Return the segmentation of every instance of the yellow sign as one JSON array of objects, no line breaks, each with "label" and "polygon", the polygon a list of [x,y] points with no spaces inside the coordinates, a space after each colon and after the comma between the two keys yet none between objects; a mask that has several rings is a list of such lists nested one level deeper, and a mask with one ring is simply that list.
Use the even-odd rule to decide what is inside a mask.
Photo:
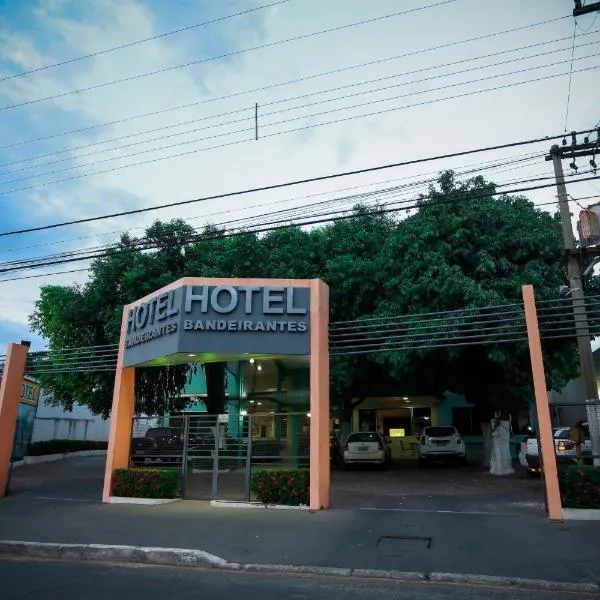
[{"label": "yellow sign", "polygon": [[401,437],[405,437],[405,429],[399,429],[401,428],[397,429],[390,429],[389,432],[389,437],[394,438]]},{"label": "yellow sign", "polygon": [[39,384],[28,381],[23,381],[20,399],[20,403],[21,403],[33,406],[37,406],[39,401],[40,389]]}]

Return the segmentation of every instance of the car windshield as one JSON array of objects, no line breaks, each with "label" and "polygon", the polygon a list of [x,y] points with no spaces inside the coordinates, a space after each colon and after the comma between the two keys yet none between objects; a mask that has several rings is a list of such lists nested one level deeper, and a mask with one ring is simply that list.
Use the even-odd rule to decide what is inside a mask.
[{"label": "car windshield", "polygon": [[354,433],[350,434],[347,441],[350,442],[379,442],[380,440],[378,433],[364,432],[359,433]]},{"label": "car windshield", "polygon": [[424,434],[430,437],[449,437],[455,434],[456,432],[454,427],[428,427],[424,429]]}]

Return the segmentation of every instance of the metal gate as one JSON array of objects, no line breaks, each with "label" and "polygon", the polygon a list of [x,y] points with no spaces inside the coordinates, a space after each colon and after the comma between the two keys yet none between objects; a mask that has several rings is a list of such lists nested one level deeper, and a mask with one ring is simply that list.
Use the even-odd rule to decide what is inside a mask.
[{"label": "metal gate", "polygon": [[307,413],[265,413],[247,414],[243,412],[238,414],[210,415],[204,413],[152,418],[134,418],[131,451],[131,462],[137,467],[169,468],[181,470],[181,494],[184,499],[246,501],[251,500],[251,480],[253,471],[263,469],[309,468],[309,439],[310,419]]}]

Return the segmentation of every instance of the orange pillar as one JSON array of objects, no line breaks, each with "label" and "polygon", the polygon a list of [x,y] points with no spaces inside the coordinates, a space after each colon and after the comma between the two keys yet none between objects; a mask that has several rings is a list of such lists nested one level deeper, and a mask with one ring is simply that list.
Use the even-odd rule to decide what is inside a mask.
[{"label": "orange pillar", "polygon": [[329,315],[329,294],[328,287],[321,280],[313,280],[311,284],[311,346],[310,369],[310,408],[311,412],[310,431],[310,507],[314,511],[330,507],[330,468],[329,445],[329,357],[328,335]]},{"label": "orange pillar", "polygon": [[8,347],[0,389],[0,498],[5,496],[10,468],[10,463],[13,447],[18,414],[19,399],[21,394],[29,345],[20,344],[9,344]]},{"label": "orange pillar", "polygon": [[543,475],[545,484],[549,519],[555,521],[562,521],[564,517],[561,501],[552,427],[539,329],[533,285],[522,286],[526,322],[530,353],[539,431],[540,449],[540,455],[543,466]]},{"label": "orange pillar", "polygon": [[125,306],[123,310],[122,325],[115,378],[107,454],[105,470],[103,493],[103,502],[108,502],[111,494],[111,485],[112,473],[116,469],[129,467],[130,447],[134,412],[135,396],[135,368],[131,367],[127,368],[123,367],[125,336],[129,306]]}]

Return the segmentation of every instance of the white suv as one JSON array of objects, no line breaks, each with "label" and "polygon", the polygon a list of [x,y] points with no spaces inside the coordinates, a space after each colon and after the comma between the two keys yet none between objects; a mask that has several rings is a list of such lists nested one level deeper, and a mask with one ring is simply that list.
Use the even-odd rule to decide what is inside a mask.
[{"label": "white suv", "polygon": [[466,462],[466,450],[465,445],[460,435],[454,426],[429,426],[424,428],[419,439],[418,450],[419,460],[419,464],[422,465],[431,460],[442,459],[448,459],[457,460],[462,463]]}]

